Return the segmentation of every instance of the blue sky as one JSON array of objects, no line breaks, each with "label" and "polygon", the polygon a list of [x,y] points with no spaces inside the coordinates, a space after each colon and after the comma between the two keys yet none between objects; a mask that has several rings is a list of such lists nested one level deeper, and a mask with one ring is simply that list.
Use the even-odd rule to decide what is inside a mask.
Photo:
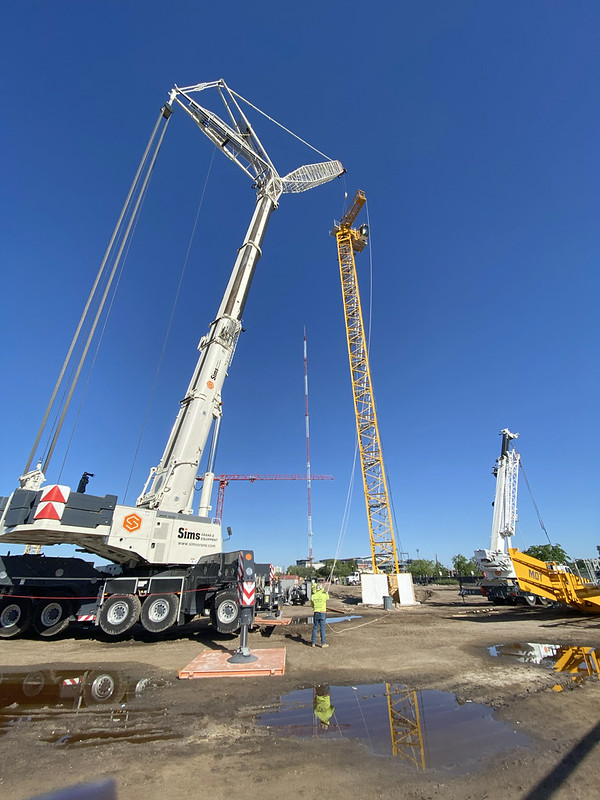
[{"label": "blue sky", "polygon": [[[170,88],[223,78],[236,91],[348,169],[344,178],[300,196],[284,196],[269,226],[244,317],[244,332],[223,391],[224,415],[216,472],[272,474],[305,472],[303,328],[308,334],[312,472],[336,477],[312,484],[314,556],[331,557],[343,530],[340,556],[367,555],[370,550],[361,475],[356,473],[347,527],[342,521],[353,468],[355,430],[336,247],[328,232],[344,208],[344,194],[366,191],[372,246],[358,257],[363,307],[372,306],[371,369],[400,551],[449,564],[453,555],[489,545],[494,487],[493,468],[504,426],[516,431],[526,473],[549,535],[573,556],[595,556],[599,536],[598,397],[599,112],[600,55],[597,44],[600,9],[596,2],[476,2],[318,3],[232,2],[214,8],[199,2],[33,0],[1,4],[0,71],[4,111],[1,128],[3,312],[0,318],[4,380],[0,494],[10,494],[23,470],[60,366],[152,126]],[[177,285],[204,185],[209,179],[166,354],[126,498],[132,504],[161,453],[196,360],[196,345],[215,314],[253,208],[254,192],[242,172],[218,154],[211,168],[212,147],[181,110],[172,118],[62,472],[64,448],[56,453],[48,478],[75,486],[83,470],[95,473],[89,492],[118,494],[123,501]],[[307,502],[304,482],[231,483],[226,492],[224,524],[234,530],[230,548],[253,547],[258,559],[286,566],[307,554]],[[317,160],[311,152],[253,119],[281,172]],[[525,484],[521,481],[517,547],[546,542]]]}]

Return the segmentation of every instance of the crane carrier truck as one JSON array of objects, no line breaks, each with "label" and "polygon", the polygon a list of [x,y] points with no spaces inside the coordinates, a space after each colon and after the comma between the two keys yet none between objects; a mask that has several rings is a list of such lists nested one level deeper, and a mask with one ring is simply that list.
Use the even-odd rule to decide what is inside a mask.
[{"label": "crane carrier truck", "polygon": [[520,588],[514,567],[508,552],[510,542],[516,531],[518,478],[520,459],[520,455],[511,442],[520,435],[504,428],[500,433],[502,437],[501,452],[494,469],[496,484],[490,548],[475,551],[474,560],[484,576],[480,583],[479,590],[495,605],[523,603],[528,605],[545,604],[545,599]]},{"label": "crane carrier truck", "polygon": [[[74,348],[70,350],[27,465],[13,494],[0,498],[0,545],[18,543],[39,549],[45,545],[66,544],[110,562],[103,567],[86,558],[49,556],[30,552],[0,557],[0,638],[13,638],[32,627],[43,638],[58,634],[73,620],[96,624],[108,635],[121,635],[139,621],[150,633],[160,633],[173,626],[187,623],[197,614],[210,615],[213,625],[221,632],[235,631],[239,624],[239,607],[236,592],[239,563],[244,564],[244,581],[256,579],[252,550],[224,552],[220,523],[209,517],[216,445],[221,417],[221,391],[242,327],[241,319],[269,219],[283,193],[303,192],[343,174],[341,162],[330,160],[301,167],[280,177],[239,103],[242,99],[221,80],[182,88],[175,86],[162,108],[100,270],[107,270],[104,283],[97,276],[86,311],[99,285],[109,287],[132,230],[172,111],[183,108],[215,146],[251,178],[257,193],[255,209],[215,319],[199,344],[199,358],[158,466],[153,467],[135,506],[120,504],[116,495],[94,496],[58,483],[45,485],[49,463],[66,411],[64,407],[45,461],[32,468],[41,434]],[[210,89],[218,92],[225,106],[229,123],[197,102],[197,94]],[[200,464],[212,431],[197,514],[192,505]],[[267,595],[272,588],[268,565],[258,572]],[[83,347],[83,359],[89,347],[93,329]],[[81,371],[82,361],[73,368],[76,378]],[[109,291],[106,287],[99,303],[103,303]],[[62,395],[72,397],[74,385]]]}]

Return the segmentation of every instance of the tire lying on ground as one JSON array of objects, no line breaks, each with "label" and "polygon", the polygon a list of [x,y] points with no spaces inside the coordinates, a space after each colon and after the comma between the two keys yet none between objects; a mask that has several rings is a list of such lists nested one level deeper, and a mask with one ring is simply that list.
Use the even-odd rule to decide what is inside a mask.
[{"label": "tire lying on ground", "polygon": [[134,595],[112,595],[104,601],[98,614],[98,623],[101,629],[109,635],[114,636],[119,635],[127,631],[133,627],[140,617],[141,605],[139,598]]}]

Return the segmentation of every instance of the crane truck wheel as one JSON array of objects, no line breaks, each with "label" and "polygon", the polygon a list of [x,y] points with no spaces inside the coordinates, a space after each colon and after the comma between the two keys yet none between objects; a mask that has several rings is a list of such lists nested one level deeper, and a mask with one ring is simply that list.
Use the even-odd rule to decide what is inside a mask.
[{"label": "crane truck wheel", "polygon": [[211,624],[221,633],[233,633],[239,629],[239,608],[237,600],[237,592],[228,590],[220,592],[216,595],[210,611]]},{"label": "crane truck wheel", "polygon": [[523,599],[525,604],[529,606],[535,606],[536,604],[536,596],[532,594],[526,594],[528,595],[524,595]]},{"label": "crane truck wheel", "polygon": [[0,638],[13,638],[18,636],[25,632],[30,627],[32,618],[32,606],[31,601],[27,598],[13,598],[9,596],[0,601]]},{"label": "crane truck wheel", "polygon": [[70,621],[71,607],[69,601],[54,599],[36,600],[33,609],[33,628],[38,635],[44,638],[51,638],[59,634],[68,627]]},{"label": "crane truck wheel", "polygon": [[105,600],[100,609],[98,616],[98,623],[102,631],[112,636],[117,636],[131,629],[140,617],[141,605],[139,598],[134,595],[113,595]]},{"label": "crane truck wheel", "polygon": [[160,595],[151,595],[144,600],[141,611],[140,621],[145,630],[152,633],[161,633],[172,627],[175,623],[177,618],[179,602],[177,595],[173,594],[164,594]]},{"label": "crane truck wheel", "polygon": [[119,703],[125,694],[126,686],[124,681],[118,673],[99,672],[91,672],[86,675],[83,682],[83,698],[86,705],[90,706],[100,704]]}]

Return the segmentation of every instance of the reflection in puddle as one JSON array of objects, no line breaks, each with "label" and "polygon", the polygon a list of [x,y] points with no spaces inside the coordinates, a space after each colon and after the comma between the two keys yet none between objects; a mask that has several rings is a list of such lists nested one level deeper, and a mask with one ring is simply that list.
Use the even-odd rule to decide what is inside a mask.
[{"label": "reflection in puddle", "polygon": [[[511,659],[521,663],[537,664],[553,669],[558,672],[564,672],[571,673],[573,681],[580,681],[589,676],[600,674],[600,649],[596,648],[536,643],[514,643],[499,645],[489,648],[490,654],[495,657]],[[563,690],[559,684],[554,687],[557,691]]]},{"label": "reflection in puddle", "polygon": [[493,719],[493,708],[470,702],[460,704],[453,694],[432,690],[416,692],[398,684],[387,683],[352,687],[319,685],[314,688],[295,691],[281,697],[274,710],[259,716],[258,724],[272,728],[280,735],[307,738],[319,736],[327,739],[346,738],[361,741],[374,755],[397,756],[417,769],[445,770],[451,775],[475,771],[484,759],[509,749],[526,746],[530,743],[527,736],[512,729],[510,724]]},{"label": "reflection in puddle", "polygon": [[[130,701],[158,684],[139,671],[126,671],[121,668],[86,669],[80,666],[62,666],[55,668],[31,668],[27,670],[11,668],[0,671],[0,735],[8,733],[17,726],[34,723],[39,729],[48,724],[50,733],[47,737],[41,729],[38,738],[56,745],[92,745],[117,740],[143,742],[175,737],[174,733],[160,724],[155,727],[148,723],[149,710],[128,708]],[[162,716],[162,712],[150,712],[150,716]],[[143,711],[144,717],[143,724],[137,719]]]}]

